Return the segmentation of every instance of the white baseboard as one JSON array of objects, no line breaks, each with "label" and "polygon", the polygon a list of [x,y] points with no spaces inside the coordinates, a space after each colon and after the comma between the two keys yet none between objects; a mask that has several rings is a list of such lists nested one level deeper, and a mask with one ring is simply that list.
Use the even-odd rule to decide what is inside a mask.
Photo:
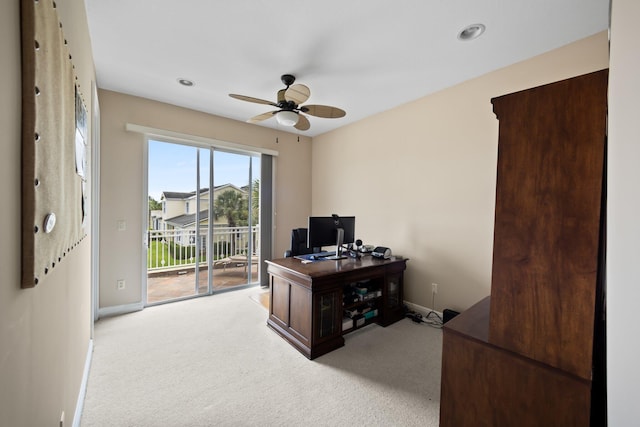
[{"label": "white baseboard", "polygon": [[81,384],[77,399],[75,411],[72,426],[75,427],[79,427],[81,419],[84,402],[85,397],[92,358],[93,348],[93,339],[90,339],[87,351],[83,375]]},{"label": "white baseboard", "polygon": [[425,317],[431,312],[435,313],[440,316],[441,319],[443,315],[441,312],[416,304],[405,301],[404,302],[408,309],[416,312],[420,314],[424,317]]},{"label": "white baseboard", "polygon": [[141,303],[136,303],[117,306],[99,308],[98,313],[98,318],[105,317],[114,316],[139,311],[143,309],[144,305],[140,302]]}]

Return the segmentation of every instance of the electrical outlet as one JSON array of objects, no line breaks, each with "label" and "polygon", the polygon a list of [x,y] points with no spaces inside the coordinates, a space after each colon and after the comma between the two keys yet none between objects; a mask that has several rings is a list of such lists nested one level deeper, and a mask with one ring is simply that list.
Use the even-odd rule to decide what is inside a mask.
[{"label": "electrical outlet", "polygon": [[117,289],[120,290],[126,289],[125,288],[125,280],[123,279],[118,279],[117,282]]},{"label": "electrical outlet", "polygon": [[432,292],[433,294],[437,294],[438,292],[438,284],[436,283],[432,283]]}]

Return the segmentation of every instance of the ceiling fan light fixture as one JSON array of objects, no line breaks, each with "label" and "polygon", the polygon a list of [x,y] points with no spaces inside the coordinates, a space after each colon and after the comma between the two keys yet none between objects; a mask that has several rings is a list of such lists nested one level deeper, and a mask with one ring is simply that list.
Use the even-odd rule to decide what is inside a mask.
[{"label": "ceiling fan light fixture", "polygon": [[276,114],[276,118],[279,124],[283,126],[287,126],[289,127],[294,126],[298,123],[299,117],[296,112],[292,111],[284,110],[286,111],[281,111]]},{"label": "ceiling fan light fixture", "polygon": [[277,102],[274,102],[254,97],[236,94],[229,94],[231,98],[254,103],[268,105],[279,109],[275,111],[269,111],[250,118],[247,122],[255,124],[274,117],[274,115],[279,126],[294,127],[301,132],[310,129],[310,123],[306,115],[324,118],[339,118],[344,117],[346,113],[339,108],[325,105],[300,105],[307,101],[310,96],[310,89],[306,86],[302,84],[293,84],[296,78],[292,75],[282,75],[282,81],[287,87],[277,92]]},{"label": "ceiling fan light fixture", "polygon": [[486,29],[485,25],[481,24],[473,24],[467,26],[462,30],[458,34],[458,39],[462,41],[467,41],[472,40],[477,38],[484,33],[485,29]]}]

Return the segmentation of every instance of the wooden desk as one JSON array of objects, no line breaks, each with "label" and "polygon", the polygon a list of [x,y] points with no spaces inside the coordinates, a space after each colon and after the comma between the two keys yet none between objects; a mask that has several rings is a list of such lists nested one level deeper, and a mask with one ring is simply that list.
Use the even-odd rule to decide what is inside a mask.
[{"label": "wooden desk", "polygon": [[305,264],[295,258],[286,258],[267,261],[270,284],[270,304],[267,325],[307,357],[312,359],[344,345],[342,326],[343,316],[343,288],[353,283],[366,281],[371,287],[376,287],[382,291],[377,301],[378,315],[365,323],[368,324],[374,322],[386,326],[403,318],[403,273],[406,268],[406,259],[393,257],[388,260],[375,259],[370,256],[365,256],[360,259],[326,260]]}]

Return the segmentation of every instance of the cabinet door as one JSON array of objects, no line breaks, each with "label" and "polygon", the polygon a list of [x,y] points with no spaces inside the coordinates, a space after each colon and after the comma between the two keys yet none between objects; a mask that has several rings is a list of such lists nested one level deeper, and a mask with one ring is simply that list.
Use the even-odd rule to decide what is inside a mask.
[{"label": "cabinet door", "polygon": [[271,283],[271,298],[270,321],[292,339],[296,340],[299,344],[307,348],[311,346],[311,292],[306,288],[283,278],[276,276],[272,276]]},{"label": "cabinet door", "polygon": [[311,304],[312,296],[310,291],[305,287],[296,284],[292,282],[290,289],[290,304],[291,304],[289,320],[289,330],[292,335],[306,346],[311,345],[311,340],[312,326],[310,321],[311,317]]},{"label": "cabinet door", "polygon": [[319,343],[325,340],[333,338],[341,335],[342,303],[342,291],[338,289],[314,295],[315,301],[315,337],[314,344]]},{"label": "cabinet door", "polygon": [[288,327],[289,321],[289,309],[290,305],[289,296],[290,294],[289,289],[290,285],[289,282],[277,276],[271,276],[270,313],[270,317],[282,327]]},{"label": "cabinet door", "polygon": [[403,272],[398,273],[386,274],[383,292],[383,304],[382,323],[384,327],[399,320],[403,317]]}]

